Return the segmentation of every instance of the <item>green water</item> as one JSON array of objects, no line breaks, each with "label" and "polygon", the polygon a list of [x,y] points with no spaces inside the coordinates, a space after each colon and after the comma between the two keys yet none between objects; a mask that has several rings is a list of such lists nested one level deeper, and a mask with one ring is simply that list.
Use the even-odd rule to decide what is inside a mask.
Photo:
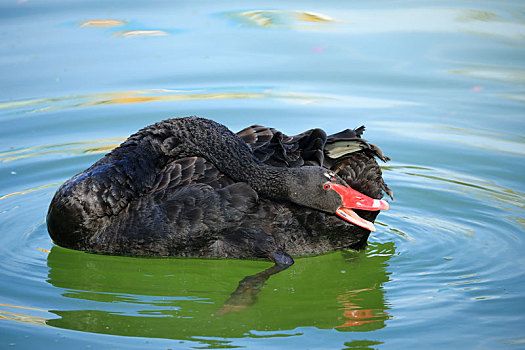
[{"label": "green water", "polygon": [[[252,2],[179,2],[91,1],[68,3],[56,1],[1,1],[0,7],[0,349],[70,348],[161,349],[211,348],[290,349],[525,349],[525,214],[524,158],[525,152],[525,7],[522,1],[462,1]],[[380,214],[368,248],[362,252],[346,251],[296,259],[294,266],[269,278],[247,298],[231,302],[239,282],[272,266],[266,261],[179,259],[144,259],[87,254],[53,246],[45,227],[46,208],[60,183],[83,170],[136,130],[164,118],[187,115],[209,117],[237,131],[254,123],[271,126],[291,135],[318,126],[330,133],[366,124],[365,138],[380,146],[392,161],[384,165],[384,178],[396,195],[389,211]]]}]

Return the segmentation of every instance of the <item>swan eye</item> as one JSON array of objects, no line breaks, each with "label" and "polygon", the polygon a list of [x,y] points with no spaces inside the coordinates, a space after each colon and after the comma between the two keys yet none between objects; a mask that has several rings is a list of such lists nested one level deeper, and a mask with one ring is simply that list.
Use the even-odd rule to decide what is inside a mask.
[{"label": "swan eye", "polygon": [[330,189],[331,187],[332,186],[328,183],[324,184],[323,188],[326,190]]}]

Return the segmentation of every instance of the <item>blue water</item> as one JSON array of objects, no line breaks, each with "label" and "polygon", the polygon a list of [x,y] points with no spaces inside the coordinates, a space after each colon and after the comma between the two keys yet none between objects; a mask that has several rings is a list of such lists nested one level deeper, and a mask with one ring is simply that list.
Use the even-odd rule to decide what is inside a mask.
[{"label": "blue water", "polygon": [[[58,1],[5,0],[0,3],[0,264],[0,348],[184,348],[411,349],[525,349],[525,234],[525,162],[525,4],[521,1],[449,1],[267,2],[213,1],[185,2],[81,1],[68,3]],[[384,178],[396,195],[389,212],[382,212],[365,252],[340,252],[298,259],[293,267],[269,279],[252,306],[221,316],[214,315],[242,279],[272,265],[264,261],[169,259],[140,259],[92,255],[55,247],[46,232],[45,217],[49,202],[60,183],[83,170],[139,128],[166,118],[190,115],[212,118],[237,131],[253,123],[271,126],[291,135],[318,126],[330,133],[366,124],[365,138],[380,146],[393,161],[383,165]]]}]

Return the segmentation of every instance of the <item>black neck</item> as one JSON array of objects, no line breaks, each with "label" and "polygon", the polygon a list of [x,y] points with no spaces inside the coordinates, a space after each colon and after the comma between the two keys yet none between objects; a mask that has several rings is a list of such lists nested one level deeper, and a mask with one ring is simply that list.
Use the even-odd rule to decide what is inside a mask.
[{"label": "black neck", "polygon": [[158,169],[173,159],[191,156],[200,156],[212,163],[222,172],[236,181],[248,183],[255,191],[262,195],[278,199],[284,199],[288,198],[286,179],[290,172],[287,168],[274,167],[263,164],[256,158],[248,145],[240,138],[224,126],[211,120],[195,117],[171,119],[159,122],[143,129],[133,135],[120,147],[123,152],[113,151],[120,153],[128,152],[130,145],[141,152],[145,149],[150,158],[156,158],[153,165]]}]

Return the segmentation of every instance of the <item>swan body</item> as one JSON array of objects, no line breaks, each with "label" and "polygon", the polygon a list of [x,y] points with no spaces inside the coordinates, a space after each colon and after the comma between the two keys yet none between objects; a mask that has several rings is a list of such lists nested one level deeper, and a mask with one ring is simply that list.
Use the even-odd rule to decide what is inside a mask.
[{"label": "swan body", "polygon": [[204,118],[187,117],[169,119],[143,128],[86,170],[76,175],[60,186],[50,204],[47,219],[48,232],[55,243],[64,247],[97,253],[146,256],[178,256],[244,258],[267,257],[280,264],[289,265],[294,262],[290,255],[316,254],[338,249],[358,249],[365,246],[376,216],[380,209],[388,209],[388,204],[382,200],[383,193],[392,194],[383,180],[381,170],[374,158],[387,159],[379,148],[361,139],[363,127],[328,136],[319,128],[291,137],[274,129],[255,125],[234,134],[223,125]]}]

